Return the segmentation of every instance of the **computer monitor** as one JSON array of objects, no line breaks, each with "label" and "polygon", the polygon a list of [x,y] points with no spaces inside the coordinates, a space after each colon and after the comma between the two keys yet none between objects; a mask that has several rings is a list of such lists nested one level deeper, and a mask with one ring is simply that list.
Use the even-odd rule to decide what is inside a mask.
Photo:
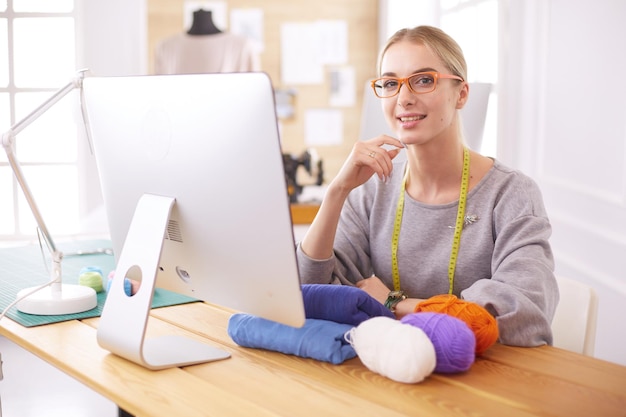
[{"label": "computer monitor", "polygon": [[[102,347],[152,369],[158,369],[207,361],[203,353],[206,346],[179,340],[154,342],[144,336],[154,285],[213,303],[296,327],[303,325],[305,317],[295,253],[295,246],[271,81],[265,73],[232,73],[155,76],[87,77],[83,83],[84,106],[99,173],[117,267],[98,328],[98,341]],[[124,295],[123,277],[142,280],[140,290],[131,297]],[[184,354],[200,349],[199,358]]]}]

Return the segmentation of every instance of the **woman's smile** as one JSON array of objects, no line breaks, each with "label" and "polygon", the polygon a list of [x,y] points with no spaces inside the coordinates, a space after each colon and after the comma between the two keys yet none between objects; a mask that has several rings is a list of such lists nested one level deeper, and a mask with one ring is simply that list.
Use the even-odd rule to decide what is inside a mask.
[{"label": "woman's smile", "polygon": [[420,124],[418,123],[428,117],[424,114],[403,114],[396,117],[400,121],[400,126],[404,129],[410,129]]}]

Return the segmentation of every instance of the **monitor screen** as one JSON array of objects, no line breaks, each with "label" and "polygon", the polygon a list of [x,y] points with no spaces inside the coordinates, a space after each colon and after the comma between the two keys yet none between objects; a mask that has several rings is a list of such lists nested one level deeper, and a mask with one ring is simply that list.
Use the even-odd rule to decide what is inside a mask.
[{"label": "monitor screen", "polygon": [[156,286],[195,297],[202,300],[293,326],[304,324],[304,310],[296,261],[295,246],[271,81],[265,73],[215,74],[109,77],[87,77],[83,83],[84,105],[101,182],[114,254],[118,263],[139,199],[146,194],[169,197],[174,200],[161,244]]}]

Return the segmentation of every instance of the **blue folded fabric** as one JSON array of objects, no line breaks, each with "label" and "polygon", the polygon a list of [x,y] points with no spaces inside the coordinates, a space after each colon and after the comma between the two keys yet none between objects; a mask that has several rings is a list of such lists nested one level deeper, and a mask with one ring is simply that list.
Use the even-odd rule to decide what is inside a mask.
[{"label": "blue folded fabric", "polygon": [[356,357],[356,353],[352,346],[344,339],[344,334],[354,327],[349,325],[324,320],[306,319],[304,326],[300,328],[296,328],[244,313],[237,313],[230,317],[227,330],[229,335],[235,343],[244,347],[265,349],[336,364],[340,364],[346,360]]},{"label": "blue folded fabric", "polygon": [[356,287],[340,285],[322,284],[303,284],[302,289],[306,318],[327,320],[357,326],[362,322],[370,318],[381,316],[395,318],[394,314],[387,308],[363,290]]}]

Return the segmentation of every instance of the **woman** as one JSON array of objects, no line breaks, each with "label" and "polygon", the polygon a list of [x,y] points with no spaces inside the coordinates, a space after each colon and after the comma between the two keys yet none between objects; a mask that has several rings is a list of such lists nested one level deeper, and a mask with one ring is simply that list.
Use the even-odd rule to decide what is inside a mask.
[{"label": "woman", "polygon": [[[551,228],[538,186],[527,176],[466,148],[462,135],[459,111],[469,98],[466,64],[460,46],[437,27],[421,26],[401,30],[391,37],[381,54],[379,65],[380,78],[371,84],[381,101],[386,120],[398,138],[383,135],[356,144],[337,176],[330,182],[325,198],[315,219],[298,248],[298,261],[303,283],[325,283],[355,285],[392,309],[398,318],[413,312],[419,302],[436,295],[450,293],[485,307],[497,320],[501,343],[522,346],[534,346],[553,343],[550,326],[558,300],[558,289],[553,272],[554,264],[549,239]],[[404,148],[407,162],[392,162]]]}]

